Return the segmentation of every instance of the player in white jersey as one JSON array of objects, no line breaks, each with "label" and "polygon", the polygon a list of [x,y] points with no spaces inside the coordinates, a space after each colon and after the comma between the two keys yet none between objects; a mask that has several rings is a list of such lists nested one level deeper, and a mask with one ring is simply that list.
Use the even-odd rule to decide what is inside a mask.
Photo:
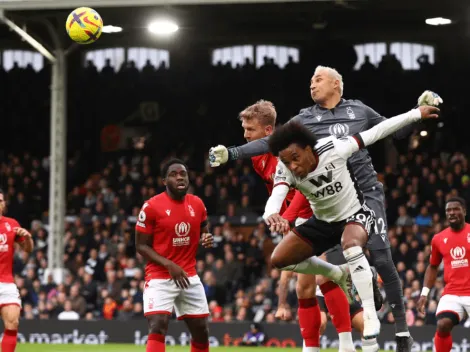
[{"label": "player in white jersey", "polygon": [[[272,264],[279,269],[314,274],[310,264],[311,257],[322,253],[341,242],[345,259],[347,260],[353,283],[361,299],[364,310],[364,339],[376,338],[380,331],[380,324],[375,308],[373,296],[372,277],[369,264],[363,252],[363,248],[368,240],[369,231],[374,222],[374,214],[362,200],[362,194],[356,186],[354,177],[347,163],[348,158],[357,151],[393,133],[404,126],[422,119],[437,118],[438,108],[427,106],[422,106],[407,113],[388,119],[368,130],[351,137],[340,139],[329,137],[318,140],[305,126],[294,121],[290,122],[275,130],[269,141],[270,151],[280,158],[275,177],[275,186],[266,206],[263,217],[273,231],[289,232],[275,249],[272,255]],[[315,214],[306,222],[290,231],[288,224],[278,213],[284,199],[291,187],[299,189],[310,202]]]}]

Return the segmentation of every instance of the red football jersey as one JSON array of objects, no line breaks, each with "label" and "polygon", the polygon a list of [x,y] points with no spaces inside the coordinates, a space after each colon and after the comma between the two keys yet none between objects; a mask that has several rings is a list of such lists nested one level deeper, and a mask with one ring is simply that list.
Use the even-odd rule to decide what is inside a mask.
[{"label": "red football jersey", "polygon": [[3,216],[1,216],[0,219],[0,283],[14,283],[13,270],[14,242],[23,242],[25,237],[18,237],[14,231],[15,228],[20,227],[19,223],[15,219]]},{"label": "red football jersey", "polygon": [[[144,203],[138,217],[135,229],[139,232],[153,236],[153,249],[160,255],[172,261],[181,267],[190,276],[198,275],[195,268],[196,262],[196,254],[200,240],[201,231],[201,227],[205,226],[207,219],[207,214],[205,206],[200,198],[191,194],[187,194],[181,202],[171,199],[165,191],[153,197]],[[167,270],[163,267],[151,262],[147,262],[146,267],[145,278],[147,281],[151,279],[167,279],[171,278]]]},{"label": "red football jersey", "polygon": [[[273,188],[274,181],[273,181],[278,161],[277,157],[270,153],[267,153],[262,155],[256,156],[251,158],[254,169],[261,177],[265,183],[268,190],[269,195],[271,195]],[[297,217],[309,219],[312,215],[312,211],[309,203],[303,195],[302,196],[305,200],[298,210],[296,218]],[[286,198],[289,203],[294,199],[295,191],[294,189],[291,189],[288,194]],[[280,212],[281,215],[286,211],[287,207],[287,203],[285,200]]]},{"label": "red football jersey", "polygon": [[450,294],[460,296],[470,296],[470,225],[466,223],[463,229],[457,233],[450,228],[447,228],[433,237],[431,245],[432,249],[430,260],[430,264],[436,266],[440,265],[441,261],[444,260],[444,279],[445,283],[444,294]]}]

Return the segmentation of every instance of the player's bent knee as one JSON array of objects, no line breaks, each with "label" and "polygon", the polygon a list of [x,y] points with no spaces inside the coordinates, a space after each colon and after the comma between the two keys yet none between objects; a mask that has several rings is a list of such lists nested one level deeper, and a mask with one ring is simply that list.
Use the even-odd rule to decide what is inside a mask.
[{"label": "player's bent knee", "polygon": [[356,238],[349,238],[345,239],[343,238],[341,242],[342,249],[345,250],[354,247],[358,246],[359,247],[363,247],[364,243],[360,239]]},{"label": "player's bent knee", "polygon": [[458,315],[450,312],[444,312],[446,313],[439,314],[437,317],[437,329],[439,332],[446,333],[450,333],[453,328],[453,326],[458,324],[459,319]]},{"label": "player's bent knee", "polygon": [[281,257],[280,255],[276,255],[276,253],[273,253],[272,257],[271,255],[271,263],[276,269],[288,271],[292,271],[295,267],[295,265],[289,265],[291,264],[287,262],[286,258]]},{"label": "player's bent knee", "polygon": [[9,318],[4,321],[5,329],[10,330],[18,330],[19,324],[19,318]]}]

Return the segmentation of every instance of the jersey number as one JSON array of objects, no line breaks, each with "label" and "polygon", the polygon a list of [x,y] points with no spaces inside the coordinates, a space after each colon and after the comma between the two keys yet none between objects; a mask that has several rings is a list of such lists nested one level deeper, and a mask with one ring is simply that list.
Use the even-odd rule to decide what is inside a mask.
[{"label": "jersey number", "polygon": [[330,184],[320,191],[318,191],[313,194],[316,198],[320,198],[325,196],[326,195],[333,195],[336,193],[341,191],[343,187],[342,186],[341,182],[337,182],[332,185]]}]

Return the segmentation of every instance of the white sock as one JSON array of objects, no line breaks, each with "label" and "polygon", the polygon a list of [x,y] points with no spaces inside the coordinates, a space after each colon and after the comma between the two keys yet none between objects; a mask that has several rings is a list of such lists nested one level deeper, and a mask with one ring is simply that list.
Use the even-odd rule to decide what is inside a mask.
[{"label": "white sock", "polygon": [[370,317],[377,316],[375,309],[374,297],[373,296],[372,273],[368,262],[363,252],[362,248],[358,246],[355,246],[343,251],[344,256],[348,263],[352,280],[355,287],[361,299],[364,311],[367,312]]},{"label": "white sock", "polygon": [[405,331],[407,332],[402,332],[396,333],[396,336],[401,337],[410,337],[410,335],[409,331]]},{"label": "white sock", "polygon": [[351,332],[343,332],[338,334],[339,338],[339,350],[351,351],[355,350]]},{"label": "white sock", "polygon": [[343,277],[343,273],[339,267],[322,260],[315,256],[314,256],[295,265],[291,265],[280,270],[291,271],[304,274],[312,274],[321,275],[329,278],[335,281],[339,280]]},{"label": "white sock", "polygon": [[303,344],[302,352],[320,352],[320,348],[318,347],[306,347],[305,345],[305,341]]}]

